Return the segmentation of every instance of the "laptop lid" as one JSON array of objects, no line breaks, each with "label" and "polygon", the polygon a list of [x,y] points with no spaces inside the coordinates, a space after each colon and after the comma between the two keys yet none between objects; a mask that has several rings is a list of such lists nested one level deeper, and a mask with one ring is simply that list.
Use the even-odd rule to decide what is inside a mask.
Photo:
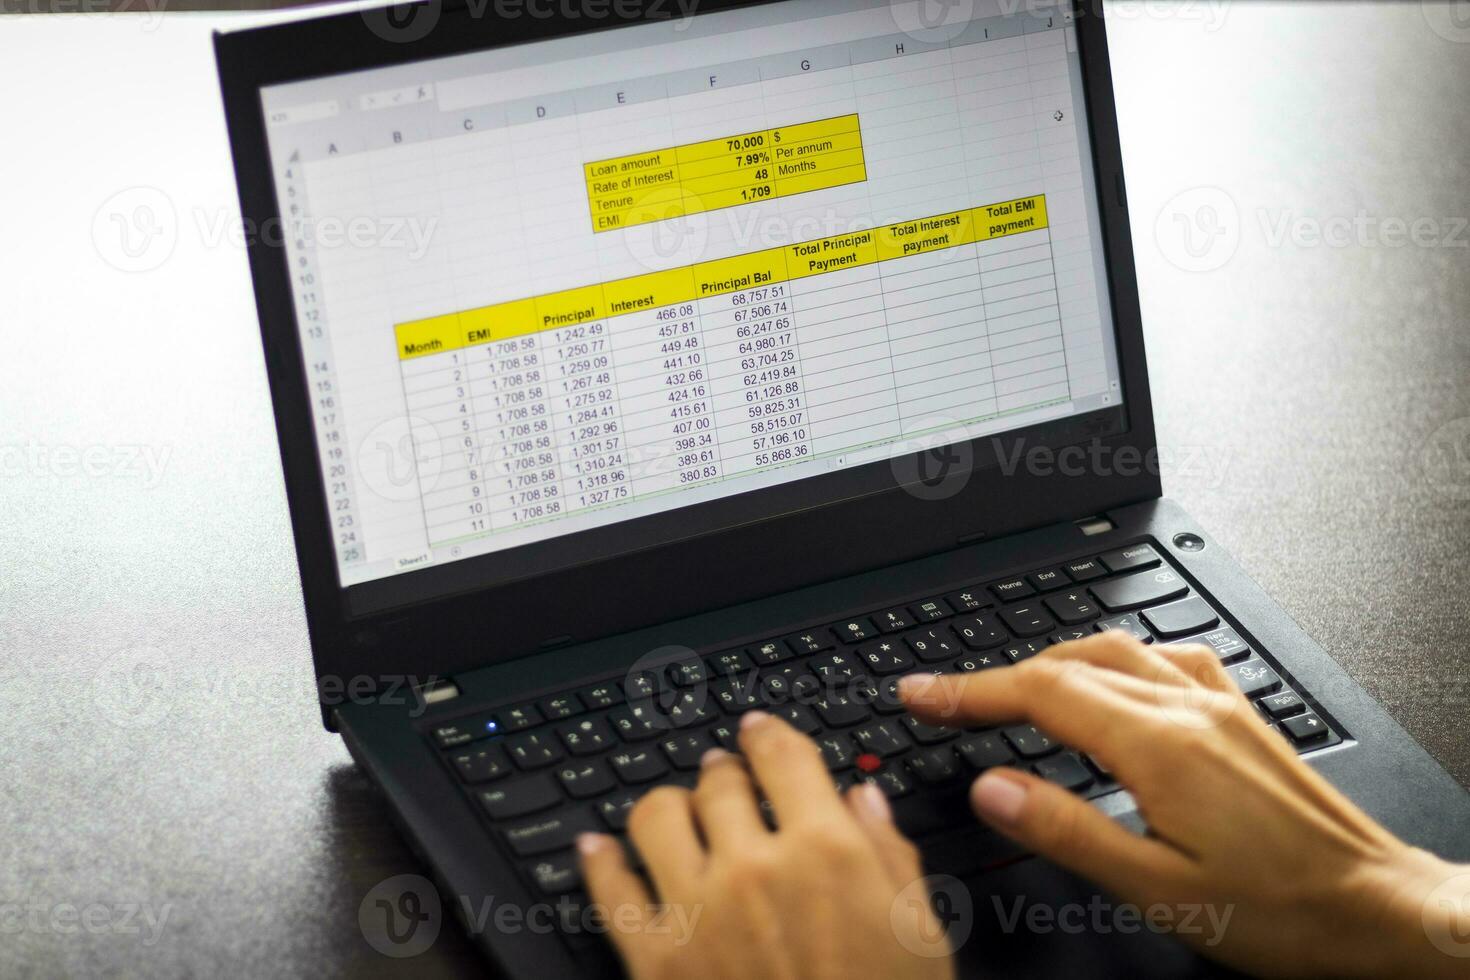
[{"label": "laptop lid", "polygon": [[825,0],[700,4],[693,15],[656,1],[610,5],[409,5],[217,36],[216,45],[317,670],[335,678],[444,674],[669,619],[1159,495],[1154,444],[1103,25],[1098,10],[986,0],[951,6],[936,24],[924,4]]}]

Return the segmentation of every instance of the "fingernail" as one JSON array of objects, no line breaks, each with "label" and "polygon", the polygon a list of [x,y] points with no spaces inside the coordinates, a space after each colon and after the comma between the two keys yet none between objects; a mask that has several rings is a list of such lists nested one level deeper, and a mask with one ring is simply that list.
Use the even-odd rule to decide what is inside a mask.
[{"label": "fingernail", "polygon": [[759,724],[761,724],[769,720],[771,716],[763,711],[755,710],[747,712],[741,719],[740,726],[742,730],[749,729]]},{"label": "fingernail", "polygon": [[607,838],[601,834],[591,833],[583,833],[578,835],[575,842],[577,850],[584,856],[589,856],[599,851],[605,846]]},{"label": "fingernail", "polygon": [[1011,825],[1017,820],[1026,798],[1027,789],[1019,782],[994,773],[986,773],[980,777],[972,787],[971,796],[972,805],[979,816],[991,821]]},{"label": "fingernail", "polygon": [[702,756],[700,760],[701,767],[707,767],[727,756],[731,754],[722,748],[714,747],[706,751]]},{"label": "fingernail", "polygon": [[886,796],[879,787],[871,783],[864,783],[855,788],[856,802],[868,817],[883,822],[892,822],[892,811]]},{"label": "fingernail", "polygon": [[910,698],[919,694],[929,687],[934,680],[934,674],[911,674],[900,679],[898,683],[898,690],[901,697]]}]

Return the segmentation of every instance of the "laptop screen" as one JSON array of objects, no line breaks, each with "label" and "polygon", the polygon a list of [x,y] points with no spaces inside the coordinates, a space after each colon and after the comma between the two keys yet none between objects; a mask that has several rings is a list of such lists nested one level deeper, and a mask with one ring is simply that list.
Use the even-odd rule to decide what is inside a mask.
[{"label": "laptop screen", "polygon": [[933,5],[815,1],[718,12],[269,87],[262,100],[342,586],[371,582],[1019,428],[1119,405],[1121,393],[1076,40],[1068,16],[997,0],[944,23],[924,19]]}]

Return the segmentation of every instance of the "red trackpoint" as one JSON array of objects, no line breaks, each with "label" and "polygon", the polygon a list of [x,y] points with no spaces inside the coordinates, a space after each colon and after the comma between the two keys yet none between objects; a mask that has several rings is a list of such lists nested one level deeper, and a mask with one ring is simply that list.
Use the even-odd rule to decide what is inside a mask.
[{"label": "red trackpoint", "polygon": [[866,773],[871,773],[876,771],[881,768],[882,762],[878,755],[870,753],[865,753],[858,756],[855,761],[856,767],[860,770]]}]

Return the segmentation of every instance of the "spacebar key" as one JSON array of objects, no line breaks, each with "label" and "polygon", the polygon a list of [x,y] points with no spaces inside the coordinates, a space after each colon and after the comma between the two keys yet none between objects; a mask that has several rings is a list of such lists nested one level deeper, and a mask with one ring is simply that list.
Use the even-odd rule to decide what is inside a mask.
[{"label": "spacebar key", "polygon": [[507,827],[504,832],[506,841],[517,856],[528,856],[571,847],[579,833],[598,831],[599,827],[590,812],[580,809],[551,814],[514,826]]},{"label": "spacebar key", "polygon": [[1090,586],[1090,590],[1099,603],[1109,612],[1125,611],[1183,596],[1188,590],[1186,583],[1174,572],[1168,569],[1154,569],[1127,575]]}]

